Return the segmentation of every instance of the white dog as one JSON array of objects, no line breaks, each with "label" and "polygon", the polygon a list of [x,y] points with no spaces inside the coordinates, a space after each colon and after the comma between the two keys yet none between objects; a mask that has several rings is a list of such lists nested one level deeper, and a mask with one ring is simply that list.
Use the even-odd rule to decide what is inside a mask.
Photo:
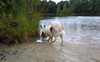
[{"label": "white dog", "polygon": [[[58,36],[60,36],[61,40],[62,40],[61,45],[63,45],[63,38],[65,33],[64,28],[63,24],[62,26],[58,21],[53,21],[50,26],[46,27],[44,24],[44,27],[41,26],[42,29],[41,30],[40,36],[44,39],[48,37],[49,37],[47,41],[49,41],[51,38],[51,43],[54,43],[57,39]],[[55,40],[53,41],[52,41],[54,36]]]}]

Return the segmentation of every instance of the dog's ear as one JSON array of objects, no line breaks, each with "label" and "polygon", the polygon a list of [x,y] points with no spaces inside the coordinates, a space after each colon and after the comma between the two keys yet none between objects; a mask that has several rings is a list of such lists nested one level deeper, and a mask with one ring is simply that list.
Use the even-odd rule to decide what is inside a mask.
[{"label": "dog's ear", "polygon": [[50,29],[51,33],[53,29],[51,26]]}]

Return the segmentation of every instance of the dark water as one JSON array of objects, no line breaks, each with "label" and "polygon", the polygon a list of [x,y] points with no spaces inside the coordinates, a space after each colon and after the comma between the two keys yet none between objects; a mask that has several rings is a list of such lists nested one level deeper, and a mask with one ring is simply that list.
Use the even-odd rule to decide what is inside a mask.
[{"label": "dark water", "polygon": [[100,17],[92,16],[93,17],[85,16],[86,17],[82,16],[73,16],[71,17],[57,17],[46,19],[41,20],[40,24],[41,23],[43,26],[45,24],[47,26],[51,24],[51,21],[58,21],[65,26],[65,33],[64,40],[67,42],[78,42],[92,44],[100,44]]}]

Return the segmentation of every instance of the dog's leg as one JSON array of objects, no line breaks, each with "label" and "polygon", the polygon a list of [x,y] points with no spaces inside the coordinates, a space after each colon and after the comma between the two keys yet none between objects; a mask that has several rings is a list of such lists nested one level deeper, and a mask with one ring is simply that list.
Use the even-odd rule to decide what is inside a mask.
[{"label": "dog's leg", "polygon": [[51,43],[53,39],[53,38],[52,36],[51,39]]},{"label": "dog's leg", "polygon": [[55,40],[50,43],[54,43],[57,39],[57,37],[55,37]]},{"label": "dog's leg", "polygon": [[51,39],[51,43],[53,38],[53,37],[50,36],[47,40],[49,43],[50,41]]},{"label": "dog's leg", "polygon": [[62,39],[61,46],[63,46],[63,35],[60,35],[61,41]]},{"label": "dog's leg", "polygon": [[51,37],[48,38],[50,39],[47,39],[48,43],[50,41]]}]

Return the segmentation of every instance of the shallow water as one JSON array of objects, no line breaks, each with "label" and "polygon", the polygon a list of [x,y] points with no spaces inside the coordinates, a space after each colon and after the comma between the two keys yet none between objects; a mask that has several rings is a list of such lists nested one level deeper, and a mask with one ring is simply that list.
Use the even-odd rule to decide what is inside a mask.
[{"label": "shallow water", "polygon": [[73,42],[78,43],[84,43],[94,45],[100,45],[100,17],[93,16],[89,17],[91,16],[84,16],[86,17],[82,16],[71,16],[67,17],[55,17],[47,19],[45,19],[41,20],[40,24],[41,22],[41,25],[46,25],[47,26],[51,24],[51,21],[58,21],[65,26],[65,34],[64,38],[65,42],[71,42],[75,43]]}]

